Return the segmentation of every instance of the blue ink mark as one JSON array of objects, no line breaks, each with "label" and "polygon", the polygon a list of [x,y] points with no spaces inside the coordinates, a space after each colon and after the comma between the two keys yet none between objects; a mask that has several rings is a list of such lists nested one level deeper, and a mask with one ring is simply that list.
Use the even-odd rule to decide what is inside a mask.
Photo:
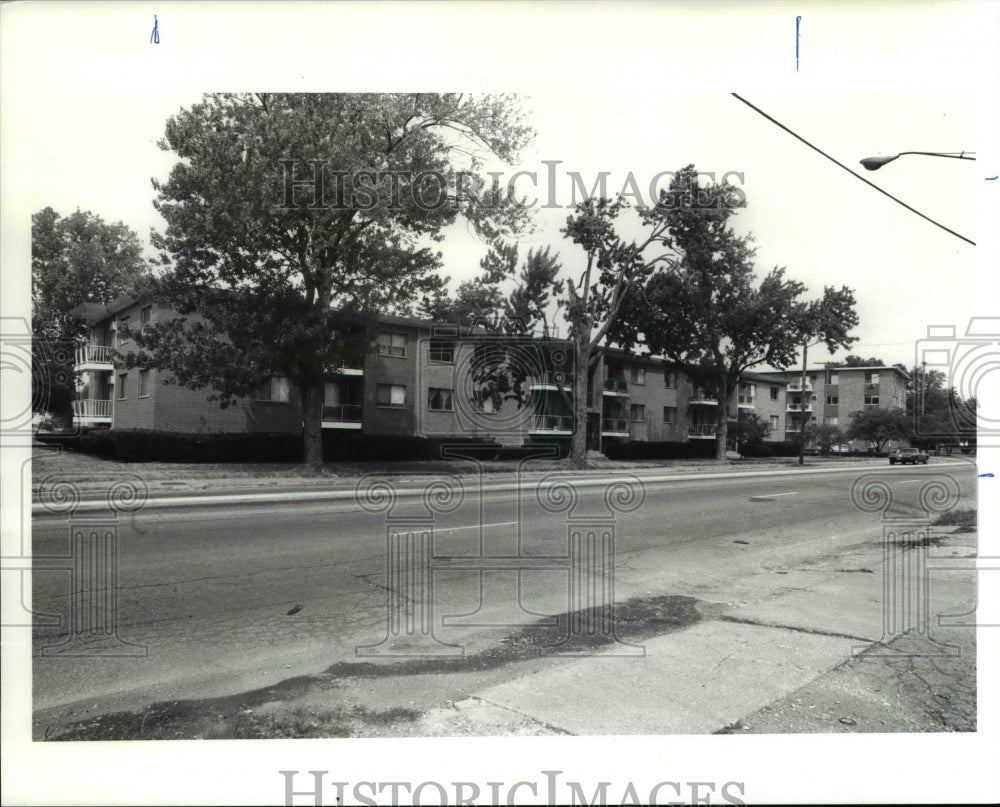
[{"label": "blue ink mark", "polygon": [[986,181],[993,181],[997,180],[1000,176],[995,176],[991,177],[985,177]]},{"label": "blue ink mark", "polygon": [[158,16],[154,15],[154,25],[151,33],[150,40],[150,44],[159,44],[160,40],[159,38],[158,23],[157,17]]},{"label": "blue ink mark", "polygon": [[990,472],[989,473],[979,474],[978,477],[981,478],[987,477],[990,478],[994,478],[994,473]]},{"label": "blue ink mark", "polygon": [[800,14],[799,16],[796,16],[796,72],[799,72],[799,54],[800,32],[800,22],[802,18]]}]

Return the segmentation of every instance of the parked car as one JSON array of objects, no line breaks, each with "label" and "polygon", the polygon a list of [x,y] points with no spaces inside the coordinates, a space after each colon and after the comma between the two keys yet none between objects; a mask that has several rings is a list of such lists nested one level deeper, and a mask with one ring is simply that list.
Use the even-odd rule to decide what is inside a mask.
[{"label": "parked car", "polygon": [[928,464],[929,455],[920,449],[916,448],[901,448],[889,454],[889,461],[891,465],[898,463],[903,464],[910,463],[915,464],[919,463]]}]

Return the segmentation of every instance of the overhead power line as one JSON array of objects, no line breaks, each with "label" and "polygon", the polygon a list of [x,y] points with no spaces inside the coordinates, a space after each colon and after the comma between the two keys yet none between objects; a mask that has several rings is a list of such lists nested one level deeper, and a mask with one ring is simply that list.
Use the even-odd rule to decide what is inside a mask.
[{"label": "overhead power line", "polygon": [[737,99],[777,126],[855,177],[862,182],[929,222],[971,245],[975,245],[975,242],[922,213],[873,183],[807,140],[736,93],[730,93]]}]

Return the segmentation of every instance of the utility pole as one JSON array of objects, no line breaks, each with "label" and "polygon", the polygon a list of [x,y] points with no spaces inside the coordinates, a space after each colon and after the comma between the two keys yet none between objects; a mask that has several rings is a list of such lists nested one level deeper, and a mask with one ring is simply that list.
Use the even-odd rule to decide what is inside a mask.
[{"label": "utility pole", "polygon": [[800,420],[799,418],[800,430],[799,463],[800,466],[804,465],[805,431],[805,424],[806,420],[805,415],[806,385],[807,377],[806,373],[808,344],[805,340],[803,343],[803,356],[800,389],[801,387],[800,402]]}]

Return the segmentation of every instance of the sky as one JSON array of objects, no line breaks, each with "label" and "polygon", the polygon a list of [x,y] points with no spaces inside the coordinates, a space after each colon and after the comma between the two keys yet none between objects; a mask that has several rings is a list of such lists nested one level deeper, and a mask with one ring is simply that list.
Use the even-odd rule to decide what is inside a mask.
[{"label": "sky", "polygon": [[[606,170],[611,191],[631,172],[642,187],[654,174],[692,163],[701,171],[740,174],[748,205],[735,220],[737,231],[754,233],[760,272],[782,265],[817,297],[826,284],[854,288],[861,320],[853,353],[913,365],[928,327],[951,326],[962,336],[971,318],[997,316],[997,290],[998,152],[998,5],[990,2],[914,3],[389,3],[83,3],[10,3],[0,7],[0,245],[0,313],[6,330],[30,310],[30,215],[49,205],[65,215],[79,208],[131,226],[145,239],[160,222],[152,206],[151,177],[165,178],[173,161],[155,147],[168,117],[206,92],[243,90],[515,92],[523,95],[538,136],[516,167],[545,174],[545,160],[558,162],[557,200],[568,196],[567,170],[590,183]],[[875,737],[757,739],[736,749],[676,738],[617,740],[612,752],[602,738],[577,738],[572,745],[501,744],[438,743],[401,754],[384,744],[252,743],[116,745],[114,750],[21,745],[21,771],[34,771],[54,802],[149,800],[154,794],[162,800],[273,803],[278,769],[343,769],[346,778],[420,777],[489,778],[491,761],[504,760],[513,776],[547,765],[586,777],[615,769],[611,760],[659,778],[722,780],[753,777],[753,801],[854,800],[972,799],[984,770],[995,770],[996,736],[984,733],[956,750],[914,738],[905,744],[913,782],[881,775],[895,755]],[[731,97],[735,91],[823,150],[925,214],[978,243],[972,246],[904,210]],[[569,210],[540,210],[529,246],[553,245],[569,272],[581,261],[559,232]],[[483,248],[458,227],[442,245],[447,271],[457,280],[475,273]],[[977,151],[977,162],[908,156],[870,174],[857,165],[860,158],[903,151]],[[6,742],[12,721],[27,720],[29,698],[4,701]],[[4,405],[30,396],[23,379],[4,377]],[[15,508],[4,507],[4,540],[20,529]],[[14,489],[19,466],[3,465],[6,491]],[[31,676],[26,652],[17,671]],[[993,498],[982,497],[983,519]],[[815,363],[831,358],[816,348]]]}]

